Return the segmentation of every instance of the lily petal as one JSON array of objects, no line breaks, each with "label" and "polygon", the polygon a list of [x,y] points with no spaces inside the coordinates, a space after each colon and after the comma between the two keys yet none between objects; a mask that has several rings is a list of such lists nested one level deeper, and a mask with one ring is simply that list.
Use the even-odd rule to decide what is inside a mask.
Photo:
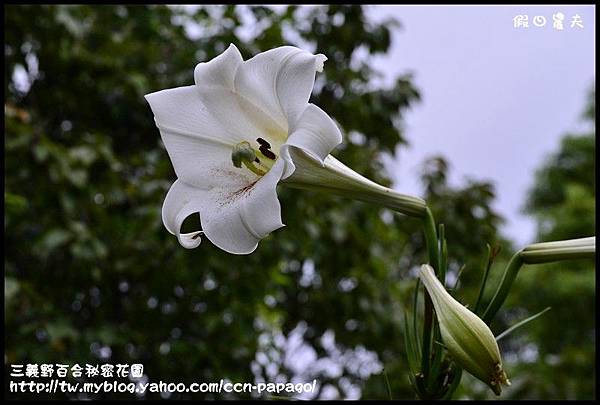
[{"label": "lily petal", "polygon": [[247,171],[234,168],[231,164],[231,152],[234,145],[246,139],[242,136],[238,135],[237,128],[224,125],[211,113],[202,100],[199,89],[195,86],[187,86],[151,93],[146,97],[155,115],[155,120],[177,176],[187,184],[206,189],[222,183],[221,179],[215,175],[221,173],[233,173],[235,177],[233,186],[246,185],[256,180],[256,176]]},{"label": "lily petal", "polygon": [[234,44],[230,44],[227,50],[222,53],[208,62],[200,63],[196,66],[194,73],[194,79],[197,86],[205,87],[223,87],[230,90],[234,90],[234,81],[236,72],[238,68],[242,63],[243,59],[238,49]]},{"label": "lily petal", "polygon": [[292,46],[283,46],[263,52],[244,62],[237,70],[235,80],[235,87],[237,92],[247,97],[250,101],[264,109],[282,126],[287,129],[287,124],[295,122],[306,107],[314,85],[315,73],[322,70],[323,63],[327,59],[323,54],[315,55]]},{"label": "lily petal", "polygon": [[340,130],[332,119],[321,109],[313,104],[309,104],[300,117],[296,124],[292,129],[286,144],[300,148],[319,159],[322,163],[328,154],[329,155],[333,148],[342,142],[342,136]]},{"label": "lily petal", "polygon": [[242,94],[223,88],[201,89],[201,97],[203,102],[211,116],[223,126],[233,133],[239,134],[239,137],[254,144],[257,138],[261,137],[266,139],[273,144],[274,147],[278,147],[287,139],[287,124],[283,124],[273,119],[271,114],[262,106],[260,106],[251,101]]},{"label": "lily petal", "polygon": [[277,197],[276,187],[282,175],[285,163],[282,159],[278,160],[269,172],[252,185],[237,190],[213,188],[205,197],[200,212],[202,227],[207,238],[218,247],[230,253],[237,254],[249,254],[255,250],[259,241],[271,232],[284,226],[281,220],[281,207]]},{"label": "lily petal", "polygon": [[183,222],[189,215],[199,212],[206,194],[205,190],[193,187],[185,183],[180,180],[176,180],[171,187],[165,198],[162,209],[162,220],[164,225],[169,232],[177,237],[181,245],[186,248],[192,249],[200,245],[201,239],[199,236],[199,231],[191,233],[182,234],[180,229]]},{"label": "lily petal", "polygon": [[[255,250],[259,241],[271,232],[284,226],[281,220],[281,207],[277,197],[276,187],[284,170],[285,162],[280,158],[268,173],[251,185],[233,188],[231,184],[206,190],[192,186],[178,179],[171,187],[164,201],[162,212],[163,223],[169,232],[175,235],[183,247],[191,249],[200,245],[199,233],[203,233],[213,244],[230,253],[237,254],[249,254]],[[194,232],[181,234],[181,225],[188,216],[199,212],[202,229]]]},{"label": "lily petal", "polygon": [[233,145],[241,140],[239,135],[222,124],[211,114],[201,96],[201,90],[196,86],[192,85],[163,90],[148,94],[145,97],[154,114],[156,124],[163,134],[162,129],[197,138],[205,138],[211,142],[229,145]]}]

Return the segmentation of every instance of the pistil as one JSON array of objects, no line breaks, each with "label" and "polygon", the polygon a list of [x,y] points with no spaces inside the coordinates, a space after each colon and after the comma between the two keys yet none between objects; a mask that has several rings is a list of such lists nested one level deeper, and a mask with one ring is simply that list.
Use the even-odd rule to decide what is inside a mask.
[{"label": "pistil", "polygon": [[250,171],[259,176],[265,175],[272,167],[277,157],[271,150],[271,145],[261,137],[256,140],[259,144],[258,152],[248,141],[243,141],[235,145],[231,156],[233,165],[238,168],[241,168],[243,164]]}]

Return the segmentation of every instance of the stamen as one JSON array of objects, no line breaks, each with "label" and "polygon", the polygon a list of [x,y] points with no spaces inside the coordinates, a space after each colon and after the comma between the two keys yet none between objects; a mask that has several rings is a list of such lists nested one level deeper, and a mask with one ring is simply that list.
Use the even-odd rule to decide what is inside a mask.
[{"label": "stamen", "polygon": [[263,145],[261,145],[259,149],[260,152],[267,158],[272,160],[276,160],[276,155],[271,151]]},{"label": "stamen", "polygon": [[258,138],[256,139],[260,146],[259,147],[259,151],[267,158],[272,160],[276,160],[276,155],[271,151],[271,147],[270,143],[262,138]]},{"label": "stamen", "polygon": [[263,170],[255,166],[254,166],[253,162],[251,162],[243,161],[244,165],[251,171],[259,176],[264,176],[266,173],[267,172]]}]

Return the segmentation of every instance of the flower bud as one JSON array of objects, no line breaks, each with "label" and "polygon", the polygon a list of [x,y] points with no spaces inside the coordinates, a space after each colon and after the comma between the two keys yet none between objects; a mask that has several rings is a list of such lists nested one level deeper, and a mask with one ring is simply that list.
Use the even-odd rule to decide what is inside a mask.
[{"label": "flower bud", "polygon": [[498,345],[489,327],[476,315],[451,296],[436,277],[433,268],[428,265],[422,265],[420,272],[420,277],[430,296],[435,309],[440,328],[441,336],[444,344],[455,361],[463,368],[471,374],[488,385],[499,396],[502,390],[500,384],[511,385],[503,369]]},{"label": "flower bud", "polygon": [[594,258],[595,254],[595,236],[591,237],[550,242],[537,243],[529,245],[521,251],[520,256],[524,263],[531,264],[552,262],[562,260],[585,258]]}]

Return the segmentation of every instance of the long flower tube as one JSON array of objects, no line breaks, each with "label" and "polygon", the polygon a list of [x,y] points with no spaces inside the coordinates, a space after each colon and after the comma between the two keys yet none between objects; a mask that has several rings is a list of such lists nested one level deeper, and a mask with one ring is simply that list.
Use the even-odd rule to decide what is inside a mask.
[{"label": "long flower tube", "polygon": [[301,149],[293,147],[288,149],[292,161],[295,167],[294,173],[280,184],[294,188],[323,191],[349,198],[378,204],[403,214],[416,217],[425,217],[427,208],[426,202],[420,198],[399,193],[391,189],[378,184],[357,173],[329,154],[323,161]]}]

